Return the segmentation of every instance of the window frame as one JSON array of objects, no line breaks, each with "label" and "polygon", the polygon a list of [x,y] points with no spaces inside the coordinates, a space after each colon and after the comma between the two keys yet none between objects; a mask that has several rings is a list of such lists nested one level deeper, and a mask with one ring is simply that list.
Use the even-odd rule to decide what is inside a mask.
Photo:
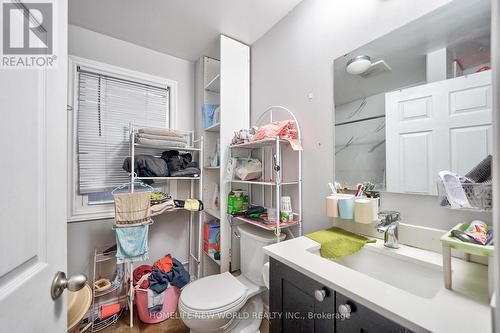
[{"label": "window frame", "polygon": [[68,222],[75,222],[89,220],[109,219],[114,216],[113,204],[93,204],[89,205],[87,195],[82,195],[78,193],[78,185],[77,138],[78,100],[78,66],[98,73],[141,83],[159,86],[166,86],[169,90],[169,108],[167,117],[168,121],[168,127],[172,128],[176,128],[177,124],[177,102],[178,86],[177,81],[132,70],[92,60],[70,55],[68,59],[68,122],[67,126],[68,130],[68,143],[67,147],[68,151],[68,169],[67,218]]}]

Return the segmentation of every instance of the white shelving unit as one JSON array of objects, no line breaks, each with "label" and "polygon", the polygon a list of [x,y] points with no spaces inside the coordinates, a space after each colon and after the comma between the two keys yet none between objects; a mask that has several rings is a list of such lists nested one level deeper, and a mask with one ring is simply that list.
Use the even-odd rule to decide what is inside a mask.
[{"label": "white shelving unit", "polygon": [[[188,139],[188,143],[186,147],[158,147],[135,143],[135,137],[140,126],[130,124],[129,133],[130,142],[129,146],[131,161],[131,171],[135,170],[134,162],[137,150],[144,149],[147,153],[156,152],[160,152],[171,150],[175,150],[183,152],[190,152],[198,155],[197,158],[193,155],[193,159],[198,161],[200,172],[199,176],[193,177],[137,177],[133,171],[130,176],[132,185],[130,187],[132,193],[135,190],[134,185],[134,180],[150,180],[161,183],[167,183],[181,181],[186,181],[190,183],[189,192],[189,198],[196,198],[203,201],[203,193],[201,183],[203,180],[203,166],[204,140],[203,136],[196,140],[193,131],[186,131],[174,130],[177,132],[185,135]],[[203,223],[203,216],[202,212],[189,212],[188,252],[188,260],[182,264],[188,265],[189,274],[195,274],[196,278],[200,278],[202,274],[201,267]],[[130,280],[127,291],[128,305],[130,314],[129,325],[133,328],[133,306],[134,296],[133,279],[131,276],[133,272],[133,264],[129,263],[127,268]],[[195,218],[198,218],[198,231],[195,233]],[[192,269],[191,262],[195,264],[196,270]],[[197,244],[195,245],[196,240],[192,240],[197,236]],[[168,211],[162,214],[168,214]],[[197,254],[193,254],[196,250]],[[172,211],[177,211],[177,208]]]},{"label": "white shelving unit", "polygon": [[[244,223],[249,223],[263,229],[274,231],[276,238],[276,242],[280,242],[281,229],[287,229],[288,234],[294,237],[302,235],[302,151],[293,151],[289,146],[288,141],[278,137],[240,144],[235,144],[230,146],[230,157],[235,156],[235,152],[241,152],[235,157],[248,156],[253,156],[259,158],[262,163],[262,179],[258,180],[245,181],[236,179],[231,180],[231,185],[246,185],[251,204],[263,206],[269,208],[276,208],[275,225],[255,219],[245,217],[237,216],[232,217],[233,225]],[[281,106],[272,106],[265,111],[257,120],[255,125],[260,126],[277,118],[281,120],[286,119],[294,119],[297,130],[298,140],[302,142],[300,127],[294,114],[286,108]],[[281,197],[289,187],[296,187],[295,205],[298,209],[293,215],[293,220],[289,223],[280,223],[280,213]],[[297,171],[295,175],[288,175],[284,177],[285,165],[283,158],[284,148],[293,154],[297,154]],[[254,202],[254,195],[260,197],[260,203]],[[260,187],[258,193],[252,191],[254,186]],[[291,168],[292,163],[287,163],[285,168]],[[293,227],[297,227],[297,233],[293,234]],[[293,189],[288,190],[293,193]],[[246,152],[250,149],[250,153]]]},{"label": "white shelving unit", "polygon": [[[204,173],[202,183],[204,198],[204,222],[218,220],[220,225],[220,260],[216,260],[209,254],[202,253],[202,267],[203,275],[208,275],[237,270],[239,265],[231,255],[233,248],[239,246],[239,241],[234,237],[230,222],[226,214],[227,198],[230,188],[226,181],[228,149],[235,131],[249,127],[250,123],[250,47],[242,43],[222,35],[207,51],[211,55],[200,58],[196,65],[196,104],[195,127],[199,136],[204,136],[204,155],[205,159],[203,165]],[[220,104],[220,112],[216,120],[205,129],[203,109],[205,104]],[[220,161],[218,165],[211,164],[209,158],[215,150],[217,142],[221,150],[219,156]],[[212,204],[216,185],[219,189],[218,205]]]},{"label": "white shelving unit", "polygon": [[[207,159],[204,163],[204,168],[206,171],[206,176],[203,183],[203,187],[205,198],[210,198],[205,204],[204,221],[209,221],[218,220],[220,225],[221,218],[220,201],[219,206],[215,206],[212,202],[215,187],[218,186],[220,196],[220,183],[221,177],[220,168],[220,164],[215,166],[210,165],[210,158],[215,151],[217,145],[220,141],[221,118],[222,110],[216,123],[203,129],[207,143],[205,147],[205,155]],[[203,57],[203,104],[220,104],[220,83],[221,79],[220,70],[220,60],[215,59],[208,57]],[[220,271],[220,260],[216,260],[213,253],[208,253],[203,250],[203,259],[209,259],[203,261],[203,268],[204,274],[214,273]]]}]

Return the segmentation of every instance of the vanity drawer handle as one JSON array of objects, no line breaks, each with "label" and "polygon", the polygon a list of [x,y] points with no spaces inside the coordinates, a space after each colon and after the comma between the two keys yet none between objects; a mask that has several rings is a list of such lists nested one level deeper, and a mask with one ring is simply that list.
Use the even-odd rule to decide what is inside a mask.
[{"label": "vanity drawer handle", "polygon": [[350,304],[348,303],[344,304],[342,304],[338,306],[338,310],[339,314],[343,315],[346,319],[349,319],[352,311],[352,308]]},{"label": "vanity drawer handle", "polygon": [[323,289],[319,289],[321,290],[316,290],[314,293],[315,299],[319,302],[323,302],[326,296],[326,291]]}]

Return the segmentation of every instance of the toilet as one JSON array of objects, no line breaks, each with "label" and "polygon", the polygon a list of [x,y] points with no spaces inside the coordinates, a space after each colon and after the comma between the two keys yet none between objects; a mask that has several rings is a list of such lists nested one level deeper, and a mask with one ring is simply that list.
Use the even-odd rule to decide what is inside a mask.
[{"label": "toilet", "polygon": [[[246,224],[238,226],[238,230],[241,236],[240,240],[241,274],[235,277],[230,272],[208,276],[197,280],[184,287],[180,296],[178,307],[182,320],[192,333],[205,332],[219,332],[258,333],[261,324],[264,307],[263,292],[267,290],[265,280],[269,277],[263,275],[269,272],[264,266],[267,261],[267,257],[261,249],[265,246],[276,242],[276,236],[271,232]],[[280,240],[285,239],[285,235],[281,234]]]}]

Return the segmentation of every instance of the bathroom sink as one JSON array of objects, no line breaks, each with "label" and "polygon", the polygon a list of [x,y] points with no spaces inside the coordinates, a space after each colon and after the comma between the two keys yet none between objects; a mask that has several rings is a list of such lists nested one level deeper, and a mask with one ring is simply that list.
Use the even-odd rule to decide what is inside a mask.
[{"label": "bathroom sink", "polygon": [[[379,246],[368,244],[359,252],[343,258],[332,261],[395,287],[423,298],[433,298],[442,286],[443,273],[440,265],[421,260],[398,253],[399,250],[386,249]],[[312,253],[319,255],[319,248]]]}]

